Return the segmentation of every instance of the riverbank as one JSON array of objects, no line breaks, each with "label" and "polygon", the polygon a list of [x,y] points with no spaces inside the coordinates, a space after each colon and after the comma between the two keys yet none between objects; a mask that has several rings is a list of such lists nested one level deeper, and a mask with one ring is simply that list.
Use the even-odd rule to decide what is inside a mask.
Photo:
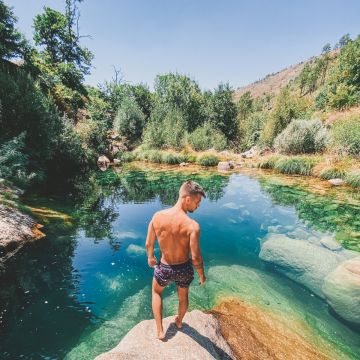
[{"label": "riverbank", "polygon": [[[135,161],[140,161],[157,164],[177,165],[183,167],[194,165],[208,168],[218,166],[220,171],[235,170],[241,168],[252,168],[269,169],[277,173],[288,175],[297,175],[310,176],[318,178],[328,182],[333,186],[346,185],[356,189],[360,189],[360,159],[349,157],[344,157],[329,155],[305,155],[287,156],[275,153],[270,151],[259,153],[254,149],[244,153],[240,154],[228,151],[217,152],[212,150],[205,152],[184,151],[180,152],[155,150],[144,150],[139,148],[131,152],[119,154],[119,160],[123,163]],[[230,162],[229,167],[225,164]]]}]

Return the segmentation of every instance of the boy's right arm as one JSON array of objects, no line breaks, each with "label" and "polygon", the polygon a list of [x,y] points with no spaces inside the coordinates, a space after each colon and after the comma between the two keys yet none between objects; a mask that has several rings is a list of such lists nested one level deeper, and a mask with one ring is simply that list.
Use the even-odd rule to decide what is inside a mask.
[{"label": "boy's right arm", "polygon": [[190,248],[192,256],[192,263],[196,270],[199,276],[200,282],[201,285],[205,283],[206,279],[204,271],[203,261],[200,250],[200,228],[198,224],[197,223],[190,235]]}]

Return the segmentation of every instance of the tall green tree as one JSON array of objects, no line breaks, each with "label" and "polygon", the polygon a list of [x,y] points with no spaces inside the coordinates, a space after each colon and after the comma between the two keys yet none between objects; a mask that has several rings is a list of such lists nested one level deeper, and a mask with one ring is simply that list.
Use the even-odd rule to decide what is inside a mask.
[{"label": "tall green tree", "polygon": [[0,0],[0,59],[10,59],[14,57],[23,57],[27,49],[28,45],[23,35],[20,31],[15,28],[15,26],[17,19],[14,14],[12,8],[8,7],[2,0]]}]

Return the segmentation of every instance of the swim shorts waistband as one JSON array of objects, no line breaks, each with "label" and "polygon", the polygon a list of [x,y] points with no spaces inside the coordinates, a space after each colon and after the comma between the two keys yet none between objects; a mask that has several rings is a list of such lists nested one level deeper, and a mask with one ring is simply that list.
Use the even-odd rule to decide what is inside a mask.
[{"label": "swim shorts waistband", "polygon": [[192,266],[192,262],[190,258],[188,260],[182,263],[176,264],[165,264],[160,261],[160,263],[159,263],[161,266],[170,268],[174,269],[181,268],[185,265],[191,264]]}]

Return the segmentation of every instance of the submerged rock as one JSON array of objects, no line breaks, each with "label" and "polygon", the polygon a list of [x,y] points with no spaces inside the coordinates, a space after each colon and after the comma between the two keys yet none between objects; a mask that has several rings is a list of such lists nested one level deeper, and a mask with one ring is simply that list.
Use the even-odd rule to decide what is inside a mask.
[{"label": "submerged rock", "polygon": [[356,257],[356,258],[343,262],[332,272],[325,278],[323,287],[322,289],[328,303],[336,313],[344,319],[355,324],[360,324],[360,257]]},{"label": "submerged rock", "polygon": [[319,296],[324,298],[322,287],[324,278],[334,270],[342,262],[357,255],[345,250],[337,252],[332,251],[322,246],[316,245],[307,241],[294,239],[290,238],[283,234],[270,233],[265,239],[262,245],[259,257],[266,262],[276,265],[276,269],[291,279],[305,286]]},{"label": "submerged rock", "polygon": [[289,320],[273,313],[270,311],[266,311],[258,307],[236,299],[230,299],[220,303],[210,312],[215,315],[219,322],[222,334],[229,344],[237,359],[286,359],[309,360],[327,360],[332,359],[324,353],[321,348],[315,346],[305,339],[311,338],[311,334],[306,334],[307,330],[302,323],[294,320]]},{"label": "submerged rock", "polygon": [[198,310],[193,310],[185,316],[182,330],[177,330],[174,321],[174,316],[168,317],[163,320],[164,330],[166,333],[166,341],[161,341],[155,338],[156,329],[154,320],[146,320],[141,322],[131,329],[116,347],[108,352],[96,357],[96,360],[125,359],[170,359],[210,359],[235,359],[235,358],[229,346],[221,334],[219,324],[214,315],[210,314],[206,314]]}]

